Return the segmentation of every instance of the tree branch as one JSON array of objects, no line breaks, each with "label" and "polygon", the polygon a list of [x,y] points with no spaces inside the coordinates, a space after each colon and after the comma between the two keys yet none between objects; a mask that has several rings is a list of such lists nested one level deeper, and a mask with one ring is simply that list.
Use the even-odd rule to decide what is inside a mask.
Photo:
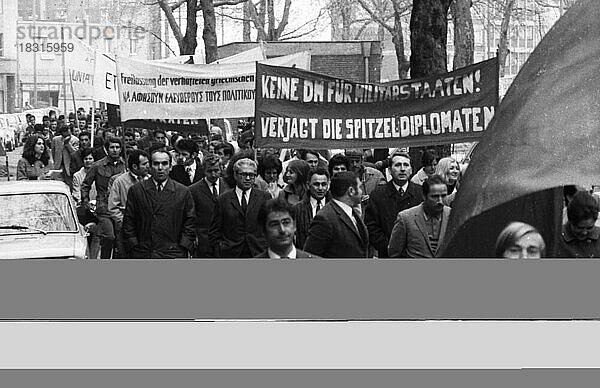
[{"label": "tree branch", "polygon": [[[280,38],[286,37],[286,40],[288,36],[295,33],[311,23],[315,22],[314,23],[313,29],[309,32],[308,33],[314,32],[316,29],[316,24],[317,26],[319,20],[322,16],[325,11],[323,10],[325,9],[321,9],[318,15],[313,19],[306,22],[302,25],[293,30],[281,35]],[[299,36],[303,36],[307,34],[306,32]]]},{"label": "tree branch", "polygon": [[159,0],[159,4],[161,8],[164,12],[170,27],[179,45],[180,45],[183,40],[183,35],[179,26],[175,18],[172,10],[165,0]]},{"label": "tree branch", "polygon": [[[292,0],[285,0],[284,9],[282,16],[281,23],[280,21],[279,25],[275,31],[275,33],[277,37],[281,36],[284,30],[288,23],[289,19],[290,9]],[[321,14],[320,12],[319,17]]]},{"label": "tree branch", "polygon": [[252,1],[248,1],[250,14],[252,21],[257,31],[258,35],[258,41],[262,40],[262,41],[266,40],[266,33],[264,24],[261,20],[258,14],[258,12],[255,5]]},{"label": "tree branch", "polygon": [[249,0],[215,0],[214,3],[214,7],[218,7],[228,5],[235,5],[243,3]]},{"label": "tree branch", "polygon": [[[171,5],[170,4],[170,8],[173,12],[175,10],[185,3],[186,3],[186,0],[178,0],[177,2]],[[159,2],[161,2],[160,0]]]},{"label": "tree branch", "polygon": [[365,11],[371,16],[373,20],[382,26],[391,33],[393,32],[393,27],[389,25],[374,12],[364,0],[358,0],[358,2]]}]

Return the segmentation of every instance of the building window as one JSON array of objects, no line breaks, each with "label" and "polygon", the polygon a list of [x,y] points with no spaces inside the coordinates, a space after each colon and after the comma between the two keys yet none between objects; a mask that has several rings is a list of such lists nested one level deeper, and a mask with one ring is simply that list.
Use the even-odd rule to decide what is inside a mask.
[{"label": "building window", "polygon": [[0,57],[3,57],[4,55],[4,34],[2,33],[0,33]]}]

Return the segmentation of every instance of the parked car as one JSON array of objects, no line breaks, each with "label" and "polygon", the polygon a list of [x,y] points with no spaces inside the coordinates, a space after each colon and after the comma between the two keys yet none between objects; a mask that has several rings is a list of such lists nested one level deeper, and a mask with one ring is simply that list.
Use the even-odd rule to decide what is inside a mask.
[{"label": "parked car", "polygon": [[85,229],[78,221],[75,205],[68,186],[62,182],[40,180],[36,181],[22,181],[0,182],[0,239],[0,259],[39,259],[43,258],[78,259],[86,258],[87,241]]}]

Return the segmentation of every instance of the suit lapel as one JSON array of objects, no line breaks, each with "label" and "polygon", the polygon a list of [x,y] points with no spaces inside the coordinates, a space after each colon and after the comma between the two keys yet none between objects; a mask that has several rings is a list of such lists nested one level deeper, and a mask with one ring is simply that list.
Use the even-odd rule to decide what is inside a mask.
[{"label": "suit lapel", "polygon": [[250,192],[248,205],[247,210],[248,213],[252,210],[257,206],[258,206],[258,196],[259,196],[258,192],[256,188],[253,188]]},{"label": "suit lapel", "polygon": [[354,234],[362,240],[362,238],[359,232],[352,221],[339,205],[335,204],[337,203],[332,202],[333,209],[334,209],[344,224],[353,231]]},{"label": "suit lapel", "polygon": [[444,209],[442,217],[442,221],[440,229],[440,233],[438,242],[438,246],[439,248],[442,244],[447,227],[449,219],[450,214],[450,210],[445,207],[444,208]]},{"label": "suit lapel", "polygon": [[233,191],[232,189],[231,202],[232,206],[239,211],[239,213],[245,216],[245,215],[238,200],[237,193],[235,189]]},{"label": "suit lapel", "polygon": [[215,198],[207,181],[206,180],[202,180],[202,181],[200,184],[200,189],[204,194],[207,198],[209,198],[212,202],[216,202],[216,198]]},{"label": "suit lapel", "polygon": [[420,211],[415,214],[415,222],[418,228],[421,232],[422,233],[427,244],[427,246],[431,254],[433,255],[433,251],[431,245],[428,232],[427,233],[427,228],[424,217],[424,213],[421,207]]}]

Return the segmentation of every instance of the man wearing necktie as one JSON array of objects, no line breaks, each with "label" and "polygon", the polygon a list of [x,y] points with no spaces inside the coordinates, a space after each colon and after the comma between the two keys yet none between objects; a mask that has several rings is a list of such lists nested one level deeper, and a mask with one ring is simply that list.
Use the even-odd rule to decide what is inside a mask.
[{"label": "man wearing necktie", "polygon": [[235,162],[233,167],[235,184],[234,189],[219,196],[209,230],[209,244],[215,256],[230,258],[248,258],[253,257],[263,251],[266,247],[266,242],[262,228],[258,224],[257,219],[259,207],[270,198],[270,194],[252,187],[257,174],[257,163],[253,160],[246,157]]},{"label": "man wearing necktie", "polygon": [[401,211],[419,205],[424,199],[421,186],[409,181],[412,173],[411,162],[409,155],[401,152],[394,152],[388,159],[389,170],[392,180],[385,185],[379,186],[372,191],[364,213],[364,220],[369,232],[370,240],[372,245],[377,251],[379,259],[389,257],[387,248],[397,215]]},{"label": "man wearing necktie", "polygon": [[150,178],[129,188],[123,222],[123,237],[131,258],[186,258],[193,249],[195,238],[195,229],[194,224],[196,215],[192,195],[187,187],[169,178],[169,173],[171,166],[171,157],[167,151],[157,150],[150,155]]},{"label": "man wearing necktie", "polygon": [[295,214],[296,228],[296,246],[303,247],[308,234],[310,225],[314,217],[325,205],[329,199],[328,195],[330,175],[326,168],[320,167],[311,171],[308,178],[309,186],[309,191],[302,201],[293,206],[293,210]]},{"label": "man wearing necktie", "polygon": [[196,251],[193,257],[206,258],[212,257],[213,253],[208,240],[208,231],[214,212],[218,196],[230,190],[229,186],[221,176],[223,172],[220,157],[214,154],[209,154],[204,159],[203,167],[205,177],[200,181],[193,184],[189,187],[193,197],[196,211],[196,223],[195,221],[197,242]]},{"label": "man wearing necktie", "polygon": [[181,139],[175,146],[177,153],[178,164],[173,166],[170,173],[170,177],[174,180],[188,187],[204,178],[203,170],[201,166],[201,162],[199,158],[199,148],[196,142],[190,139]]},{"label": "man wearing necktie", "polygon": [[367,229],[357,212],[353,208],[361,202],[363,193],[362,188],[362,183],[355,173],[349,171],[336,173],[331,179],[330,188],[332,200],[323,207],[314,217],[303,249],[312,254],[327,258],[372,258],[372,253],[369,248],[369,237]]}]

